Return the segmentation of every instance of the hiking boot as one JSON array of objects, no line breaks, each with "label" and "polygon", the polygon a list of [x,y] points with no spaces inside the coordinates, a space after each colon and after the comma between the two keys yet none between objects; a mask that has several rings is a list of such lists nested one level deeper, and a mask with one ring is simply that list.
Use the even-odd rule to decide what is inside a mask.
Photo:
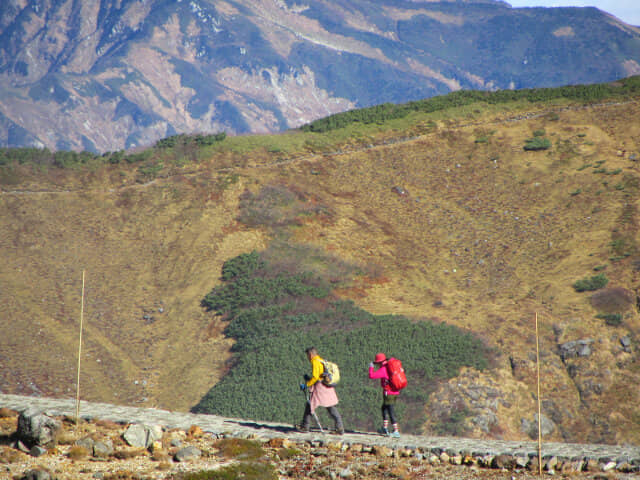
[{"label": "hiking boot", "polygon": [[396,438],[400,438],[400,436],[399,431],[395,431],[389,436]]},{"label": "hiking boot", "polygon": [[385,436],[389,436],[390,434],[387,428],[383,427],[377,431],[377,432]]},{"label": "hiking boot", "polygon": [[308,433],[310,432],[310,428],[311,427],[307,426],[296,424],[294,427],[296,431],[304,433]]},{"label": "hiking boot", "polygon": [[338,435],[343,435],[345,432],[344,428],[338,428],[334,430],[331,432]]}]

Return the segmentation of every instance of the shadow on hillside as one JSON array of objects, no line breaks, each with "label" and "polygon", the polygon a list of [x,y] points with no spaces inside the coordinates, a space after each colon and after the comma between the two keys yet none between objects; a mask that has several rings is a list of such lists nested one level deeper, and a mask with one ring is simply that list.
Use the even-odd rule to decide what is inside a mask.
[{"label": "shadow on hillside", "polygon": [[[293,426],[266,424],[250,421],[241,421],[225,420],[225,423],[232,423],[236,424],[240,426],[252,428],[257,429],[267,429],[272,431],[276,431],[284,434],[287,433],[298,433],[300,432]],[[346,433],[353,434],[369,435],[369,432],[364,432],[353,430],[347,430]],[[310,433],[320,433],[320,431],[316,428],[312,428]],[[323,433],[332,433],[332,431],[325,429]]]},{"label": "shadow on hillside", "polygon": [[283,433],[288,433],[295,430],[295,428],[290,426],[282,425],[265,424],[251,421],[239,421],[225,420],[225,423],[233,423],[244,427],[248,427],[256,429],[268,429],[273,431],[277,431]]}]

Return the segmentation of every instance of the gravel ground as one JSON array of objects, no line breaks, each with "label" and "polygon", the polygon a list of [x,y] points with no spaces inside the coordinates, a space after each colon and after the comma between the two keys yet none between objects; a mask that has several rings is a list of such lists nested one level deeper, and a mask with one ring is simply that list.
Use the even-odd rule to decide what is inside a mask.
[{"label": "gravel ground", "polygon": [[[344,444],[339,436],[332,436],[330,440],[320,444],[307,441],[294,442],[285,438],[274,438],[265,443],[239,438],[219,438],[194,426],[187,430],[176,429],[165,431],[162,438],[147,449],[130,447],[122,437],[128,425],[107,421],[82,422],[77,425],[68,417],[59,417],[62,427],[56,446],[50,447],[45,454],[35,457],[16,448],[17,413],[4,410],[0,416],[0,480],[20,480],[35,470],[46,471],[51,479],[64,480],[98,479],[103,480],[148,480],[157,479],[176,480],[184,478],[186,474],[211,470],[234,472],[223,478],[266,479],[270,478],[289,479],[398,479],[415,480],[423,479],[494,480],[527,480],[541,477],[536,473],[528,470],[506,470],[486,468],[475,465],[454,465],[423,457],[412,451]],[[560,472],[544,472],[542,476],[578,479],[609,479],[640,478],[638,474],[587,472],[564,474]],[[78,446],[76,442],[89,438],[98,441],[111,441],[114,450],[104,459],[94,458],[87,449]],[[175,457],[179,450],[195,446],[200,453],[198,457],[184,461],[176,461]],[[246,471],[246,465],[262,465],[262,472],[254,475]]]}]

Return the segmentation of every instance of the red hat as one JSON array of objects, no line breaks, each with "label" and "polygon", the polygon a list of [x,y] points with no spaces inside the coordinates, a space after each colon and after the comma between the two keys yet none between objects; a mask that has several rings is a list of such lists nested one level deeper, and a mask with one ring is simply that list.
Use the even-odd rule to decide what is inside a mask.
[{"label": "red hat", "polygon": [[386,359],[386,355],[383,353],[377,353],[374,360],[374,363],[381,363],[385,361]]}]

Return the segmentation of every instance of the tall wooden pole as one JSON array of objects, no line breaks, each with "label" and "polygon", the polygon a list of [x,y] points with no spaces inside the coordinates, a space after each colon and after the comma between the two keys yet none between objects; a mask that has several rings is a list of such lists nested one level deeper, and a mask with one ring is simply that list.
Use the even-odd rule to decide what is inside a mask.
[{"label": "tall wooden pole", "polygon": [[538,320],[538,316],[536,311],[535,318],[536,342],[536,354],[537,376],[537,391],[538,413],[538,450],[539,476],[542,477],[542,451],[541,444],[542,446],[541,435],[541,407],[540,384],[539,347]]},{"label": "tall wooden pole", "polygon": [[80,324],[79,342],[78,355],[77,378],[76,391],[76,427],[79,423],[80,409],[80,373],[81,361],[82,343],[83,321],[84,299],[85,273],[83,269],[82,276],[82,290],[81,301]]}]

